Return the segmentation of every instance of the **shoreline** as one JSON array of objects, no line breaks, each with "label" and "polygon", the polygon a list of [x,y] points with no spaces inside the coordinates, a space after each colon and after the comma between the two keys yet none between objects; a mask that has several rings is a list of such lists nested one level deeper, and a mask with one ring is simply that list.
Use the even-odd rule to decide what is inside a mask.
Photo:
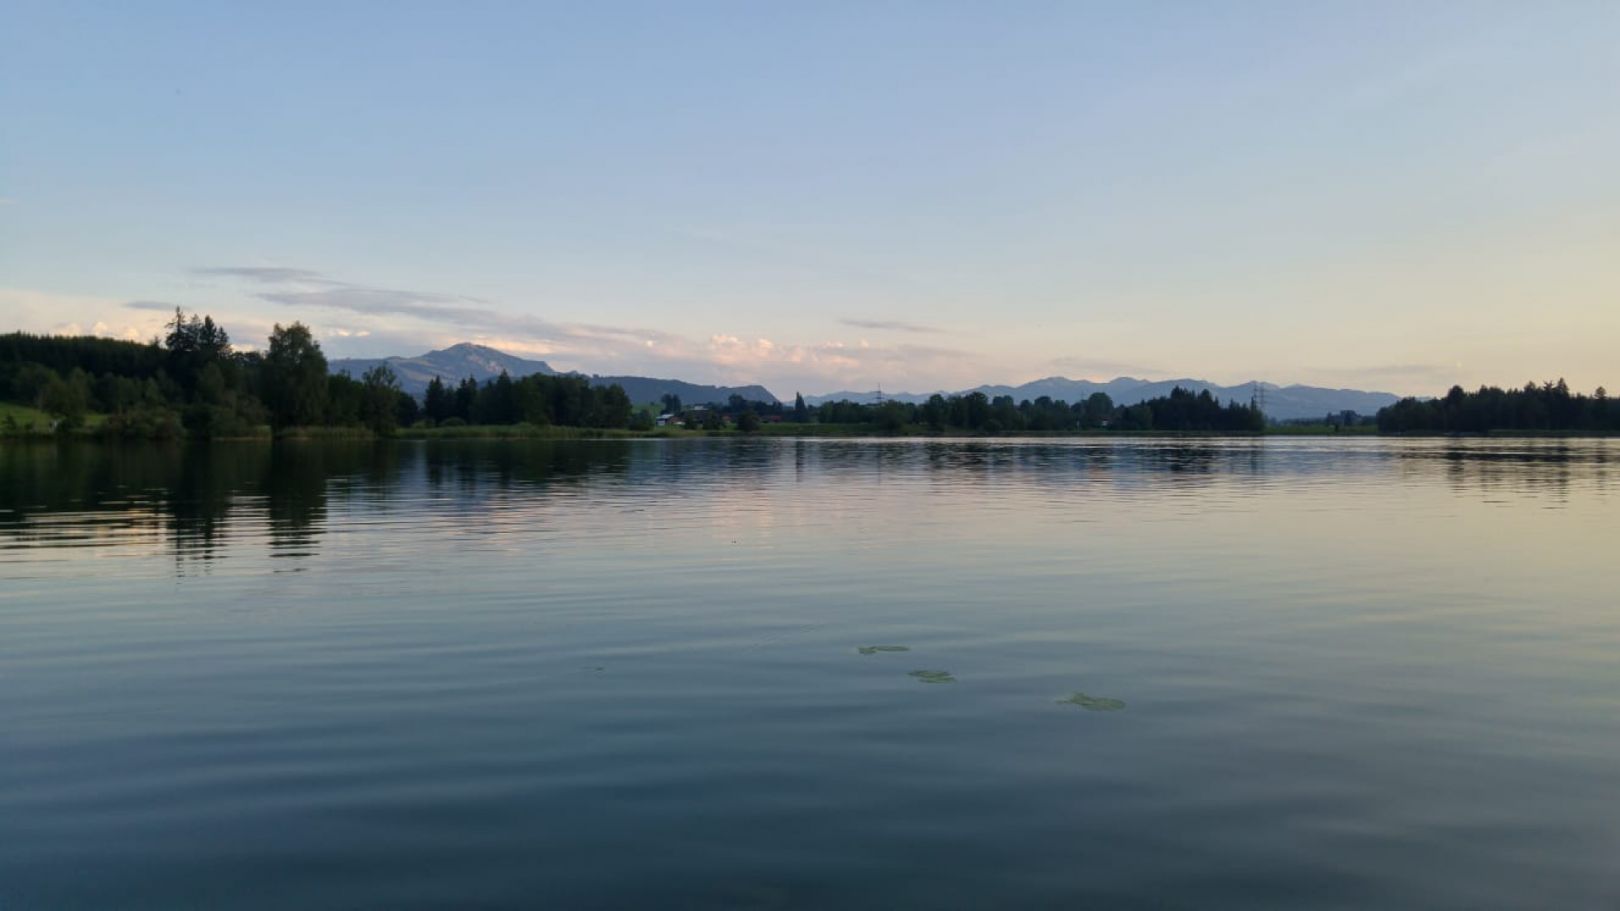
[{"label": "shoreline", "polygon": [[1413,432],[1381,433],[1374,428],[1334,429],[1316,426],[1274,428],[1258,432],[1161,430],[1018,431],[992,434],[964,432],[935,432],[919,426],[892,433],[856,425],[769,425],[750,433],[734,430],[711,431],[664,428],[645,430],[519,425],[469,425],[451,428],[404,428],[388,435],[357,427],[324,427],[292,428],[273,433],[266,427],[262,432],[244,436],[197,438],[184,435],[168,437],[112,436],[87,427],[63,433],[49,431],[0,435],[0,446],[13,443],[73,442],[118,443],[312,443],[325,442],[374,443],[394,441],[561,441],[720,439],[907,439],[972,440],[1154,438],[1223,439],[1292,438],[1465,439],[1620,439],[1620,432],[1518,430],[1475,433]]}]

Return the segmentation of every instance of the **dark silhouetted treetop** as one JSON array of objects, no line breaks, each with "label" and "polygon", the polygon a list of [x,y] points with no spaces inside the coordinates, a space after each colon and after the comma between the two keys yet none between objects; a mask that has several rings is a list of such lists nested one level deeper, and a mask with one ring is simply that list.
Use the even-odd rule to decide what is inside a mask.
[{"label": "dark silhouetted treetop", "polygon": [[1443,398],[1424,400],[1409,397],[1378,411],[1377,420],[1379,431],[1389,433],[1487,433],[1495,431],[1576,432],[1620,432],[1620,408],[1601,386],[1590,397],[1571,392],[1564,379],[1539,384],[1527,383],[1521,390],[1484,386],[1470,393],[1454,385]]}]

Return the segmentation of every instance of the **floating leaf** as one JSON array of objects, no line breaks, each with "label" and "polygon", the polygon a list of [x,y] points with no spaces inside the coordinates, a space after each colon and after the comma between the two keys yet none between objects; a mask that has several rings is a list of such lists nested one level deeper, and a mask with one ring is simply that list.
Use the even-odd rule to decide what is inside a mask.
[{"label": "floating leaf", "polygon": [[909,676],[919,679],[922,683],[956,683],[956,678],[947,671],[937,670],[914,670],[909,672]]},{"label": "floating leaf", "polygon": [[858,648],[858,652],[863,655],[870,655],[882,652],[905,652],[909,651],[909,647],[897,645],[875,645],[873,646],[863,646]]},{"label": "floating leaf", "polygon": [[1089,711],[1114,711],[1123,710],[1127,704],[1122,700],[1106,697],[1091,696],[1081,692],[1076,692],[1063,699],[1057,700],[1058,704],[1072,704]]}]

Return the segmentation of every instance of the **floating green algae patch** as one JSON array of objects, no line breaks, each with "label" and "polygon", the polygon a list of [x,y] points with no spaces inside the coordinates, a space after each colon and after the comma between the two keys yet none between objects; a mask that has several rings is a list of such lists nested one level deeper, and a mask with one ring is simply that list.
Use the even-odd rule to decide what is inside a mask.
[{"label": "floating green algae patch", "polygon": [[858,652],[863,655],[870,655],[882,652],[909,652],[909,647],[897,645],[875,645],[858,647]]},{"label": "floating green algae patch", "polygon": [[1126,702],[1114,698],[1091,696],[1081,692],[1076,692],[1065,698],[1056,701],[1060,704],[1072,704],[1089,711],[1116,711],[1123,710],[1126,706]]},{"label": "floating green algae patch", "polygon": [[922,683],[956,683],[956,678],[947,671],[935,670],[914,670],[909,672],[909,676],[919,679]]}]

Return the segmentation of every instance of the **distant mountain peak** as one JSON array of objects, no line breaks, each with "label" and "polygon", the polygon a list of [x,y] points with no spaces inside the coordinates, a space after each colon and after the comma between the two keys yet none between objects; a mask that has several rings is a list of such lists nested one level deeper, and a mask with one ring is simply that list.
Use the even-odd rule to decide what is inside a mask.
[{"label": "distant mountain peak", "polygon": [[[535,374],[556,375],[557,371],[544,361],[527,359],[475,342],[461,342],[414,357],[358,358],[332,360],[329,365],[331,373],[348,373],[356,378],[377,365],[386,364],[394,371],[404,391],[420,397],[435,377],[452,386],[468,376],[480,382],[495,378],[503,372],[516,379]],[[676,380],[629,376],[590,376],[591,384],[600,386],[619,384],[636,403],[658,402],[664,394],[679,395],[686,404],[724,402],[734,393],[752,401],[776,402],[776,398],[762,386],[713,386]]]},{"label": "distant mountain peak", "polygon": [[470,354],[508,356],[503,352],[485,345],[469,342],[460,342],[440,350],[427,352],[431,354]]},{"label": "distant mountain peak", "polygon": [[399,379],[402,389],[413,394],[421,394],[436,376],[450,385],[468,377],[481,381],[493,378],[504,372],[516,378],[536,374],[552,375],[557,372],[544,361],[527,359],[471,342],[464,342],[413,357],[357,358],[332,360],[330,370],[334,373],[346,372],[356,377],[376,366],[385,364],[391,368]]}]

